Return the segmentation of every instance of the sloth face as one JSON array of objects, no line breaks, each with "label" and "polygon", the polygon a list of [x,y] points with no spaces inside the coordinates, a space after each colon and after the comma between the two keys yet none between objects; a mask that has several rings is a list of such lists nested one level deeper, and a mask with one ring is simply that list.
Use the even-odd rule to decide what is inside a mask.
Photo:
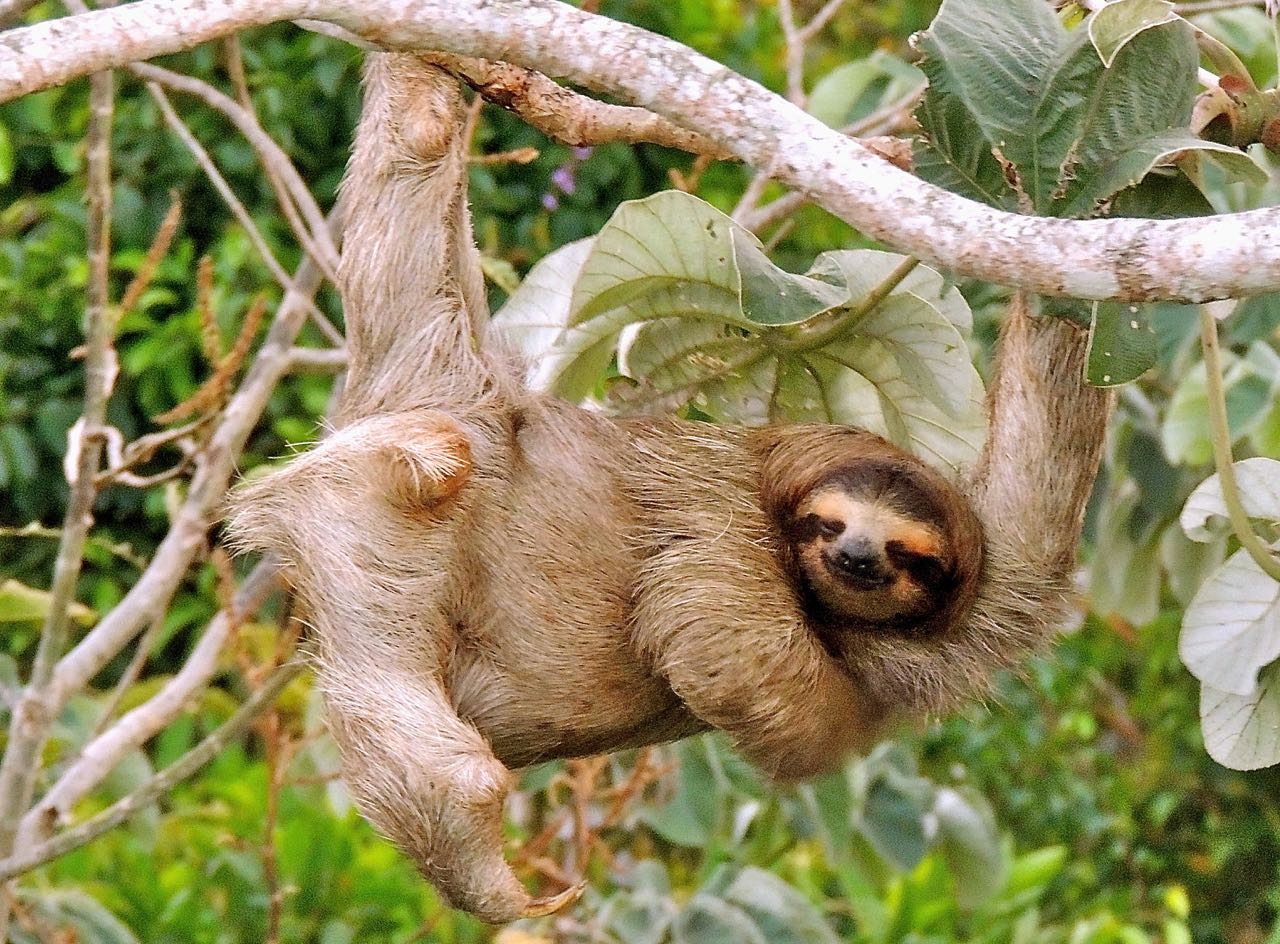
[{"label": "sloth face", "polygon": [[955,586],[955,566],[947,537],[927,498],[910,487],[910,483],[875,475],[869,477],[849,475],[837,478],[813,490],[799,503],[788,531],[807,587],[832,617],[903,630],[943,607]]}]

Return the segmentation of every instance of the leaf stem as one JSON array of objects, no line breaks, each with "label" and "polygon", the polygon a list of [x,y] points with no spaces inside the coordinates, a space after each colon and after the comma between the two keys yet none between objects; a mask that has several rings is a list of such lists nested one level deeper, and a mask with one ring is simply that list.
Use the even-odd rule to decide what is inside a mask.
[{"label": "leaf stem", "polygon": [[1280,561],[1252,529],[1234,474],[1231,441],[1227,415],[1216,322],[1206,306],[1199,307],[1200,317],[1201,341],[1206,372],[1206,383],[1210,429],[1216,469],[1219,477],[1223,499],[1232,529],[1242,546],[1264,572],[1275,580],[1280,581]]},{"label": "leaf stem", "polygon": [[768,344],[776,350],[787,353],[802,353],[823,347],[846,333],[860,320],[887,298],[915,268],[921,261],[913,256],[907,256],[886,278],[854,305],[841,307],[818,316],[811,325],[807,326],[793,336],[781,335],[765,336]]}]

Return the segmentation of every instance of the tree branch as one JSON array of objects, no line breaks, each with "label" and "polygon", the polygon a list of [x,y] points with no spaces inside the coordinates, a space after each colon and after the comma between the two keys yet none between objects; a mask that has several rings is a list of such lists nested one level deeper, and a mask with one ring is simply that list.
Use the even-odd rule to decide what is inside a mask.
[{"label": "tree branch", "polygon": [[389,48],[443,51],[510,62],[598,91],[611,93],[697,131],[756,168],[772,167],[776,177],[868,235],[943,269],[1046,294],[1093,298],[1205,300],[1280,290],[1280,216],[1272,209],[1185,220],[1065,220],[1023,216],[994,210],[921,182],[749,80],[671,40],[550,0],[275,0],[139,0],[133,3],[0,33],[0,101],[59,84],[83,74],[187,48],[253,26],[298,18],[329,21]]}]

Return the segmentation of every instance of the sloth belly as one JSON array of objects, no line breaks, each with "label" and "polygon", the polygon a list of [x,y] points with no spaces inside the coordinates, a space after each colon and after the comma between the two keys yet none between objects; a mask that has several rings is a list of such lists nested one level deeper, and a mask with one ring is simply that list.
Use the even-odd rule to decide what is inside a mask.
[{"label": "sloth belly", "polygon": [[615,425],[601,417],[555,402],[523,411],[501,470],[475,478],[466,487],[487,491],[472,507],[484,510],[469,523],[459,569],[469,577],[453,611],[454,645],[448,674],[450,693],[459,715],[473,723],[507,766],[518,767],[553,758],[578,756],[677,738],[702,729],[661,677],[655,675],[631,643],[631,618],[642,556],[634,537],[638,520],[632,500],[620,486],[616,468],[631,446]]}]

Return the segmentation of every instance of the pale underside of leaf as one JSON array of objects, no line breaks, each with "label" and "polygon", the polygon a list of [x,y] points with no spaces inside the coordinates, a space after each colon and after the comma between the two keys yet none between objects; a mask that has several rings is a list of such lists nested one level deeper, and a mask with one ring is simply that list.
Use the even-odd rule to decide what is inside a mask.
[{"label": "pale underside of leaf", "polygon": [[1253,770],[1280,763],[1280,662],[1267,668],[1261,675],[1257,688],[1245,697],[1204,685],[1201,690],[1200,709],[1201,724],[1207,751],[1218,763],[1235,770]]},{"label": "pale underside of leaf", "polygon": [[1238,696],[1247,696],[1256,688],[1259,671],[1280,657],[1280,584],[1263,572],[1246,550],[1239,550],[1214,572],[1200,588],[1185,612],[1179,643],[1180,656],[1189,669],[1202,683]]}]

